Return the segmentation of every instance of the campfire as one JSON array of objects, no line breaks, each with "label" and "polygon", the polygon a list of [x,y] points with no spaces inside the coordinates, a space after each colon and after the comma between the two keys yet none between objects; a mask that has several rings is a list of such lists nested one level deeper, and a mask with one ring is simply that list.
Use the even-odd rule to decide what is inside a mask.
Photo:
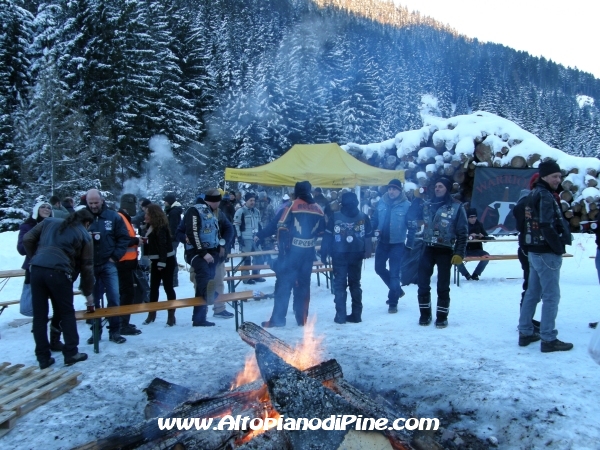
[{"label": "campfire", "polygon": [[385,405],[375,402],[368,396],[344,380],[340,365],[333,359],[323,362],[321,340],[314,335],[314,321],[309,321],[305,327],[304,340],[294,348],[251,322],[244,323],[238,331],[242,340],[254,348],[254,353],[246,359],[244,370],[237,376],[229,391],[210,397],[200,398],[190,389],[155,378],[146,390],[149,400],[145,413],[148,420],[125,431],[85,445],[80,449],[243,449],[301,450],[306,449],[412,449],[409,432],[390,429],[372,432],[374,420],[384,418],[391,424],[398,416]]}]

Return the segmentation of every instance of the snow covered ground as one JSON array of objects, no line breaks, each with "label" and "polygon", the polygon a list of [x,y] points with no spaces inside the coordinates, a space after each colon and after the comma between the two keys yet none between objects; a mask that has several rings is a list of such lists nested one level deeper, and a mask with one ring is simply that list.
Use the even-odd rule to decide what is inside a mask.
[{"label": "snow covered ground", "polygon": [[[317,315],[316,333],[323,336],[324,359],[337,358],[347,380],[374,394],[390,395],[394,390],[407,411],[415,411],[419,417],[453,417],[454,424],[442,420],[441,426],[453,429],[468,429],[483,439],[495,435],[502,449],[600,449],[600,403],[598,399],[600,368],[588,355],[587,348],[592,332],[587,322],[600,320],[598,295],[600,288],[592,256],[596,250],[593,235],[577,235],[573,246],[567,250],[575,256],[564,260],[561,276],[562,297],[557,322],[560,339],[575,344],[570,352],[542,354],[537,343],[523,348],[517,346],[517,325],[522,276],[518,261],[491,261],[479,282],[462,280],[460,287],[452,286],[449,328],[419,327],[415,285],[405,287],[406,296],[400,301],[398,315],[387,314],[385,287],[373,271],[373,259],[367,260],[363,274],[364,308],[362,324],[335,325],[333,297],[323,284],[319,289],[313,276],[310,312]],[[165,327],[167,312],[159,312],[156,323],[143,327],[143,314],[131,317],[144,334],[130,337],[124,345],[111,344],[103,335],[100,355],[84,342],[91,335],[85,323],[79,322],[80,350],[89,353],[89,360],[65,369],[82,372],[82,383],[73,390],[19,418],[16,427],[0,440],[0,448],[70,448],[107,435],[122,427],[142,421],[146,397],[142,390],[157,376],[208,395],[227,389],[251,350],[235,333],[233,320],[219,320],[213,328],[192,328],[190,310],[177,310],[177,326]],[[29,325],[13,328],[8,323],[20,317],[18,306],[10,306],[0,317],[0,360],[35,366],[34,344]],[[20,268],[23,258],[16,253],[17,232],[0,233],[0,270]],[[245,308],[246,320],[258,323],[269,318],[273,300],[250,301]],[[269,331],[291,344],[302,339],[303,329],[295,325]],[[19,298],[22,279],[12,279],[0,294],[2,300]],[[485,243],[486,250],[493,254],[516,253],[516,243]],[[186,272],[181,271],[177,295],[181,298],[194,294]],[[265,292],[273,291],[274,278],[258,286]],[[83,309],[83,297],[76,297],[76,309]],[[62,355],[56,355],[56,368],[62,368]],[[287,324],[295,322],[290,312]]]}]

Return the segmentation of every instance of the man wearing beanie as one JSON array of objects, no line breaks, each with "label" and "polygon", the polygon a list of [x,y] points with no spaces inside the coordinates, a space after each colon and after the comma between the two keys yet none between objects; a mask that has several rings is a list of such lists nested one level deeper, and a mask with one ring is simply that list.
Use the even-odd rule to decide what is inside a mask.
[{"label": "man wearing beanie", "polygon": [[[560,298],[559,278],[565,246],[571,244],[571,234],[563,219],[561,209],[553,195],[562,181],[561,169],[555,161],[549,160],[539,164],[539,179],[526,201],[525,228],[525,246],[528,256],[530,271],[528,283],[520,313],[519,324],[519,346],[526,346],[541,339],[541,352],[567,351],[573,348],[573,344],[558,340],[555,324]],[[542,299],[542,308],[540,334],[535,333],[532,322],[536,306]]]},{"label": "man wearing beanie", "polygon": [[420,312],[419,325],[428,326],[432,321],[431,298],[431,278],[435,265],[438,269],[437,290],[437,307],[435,324],[437,328],[447,328],[450,299],[450,281],[452,265],[461,265],[465,256],[468,233],[467,220],[465,210],[460,202],[454,200],[450,195],[453,184],[451,180],[445,177],[440,177],[434,185],[434,197],[420,206],[415,202],[415,207],[409,212],[410,220],[409,237],[407,246],[411,247],[410,243],[414,240],[416,225],[420,222],[424,224],[423,240],[424,248],[418,267],[418,300]]},{"label": "man wearing beanie", "polygon": [[278,226],[278,241],[279,251],[277,277],[273,311],[270,320],[262,323],[262,327],[281,327],[286,325],[286,318],[291,291],[295,287],[293,308],[297,324],[302,327],[307,320],[310,298],[310,281],[315,254],[315,238],[324,232],[324,214],[320,206],[316,204],[311,194],[311,185],[308,181],[296,182],[294,193],[295,198],[290,207],[283,210]]},{"label": "man wearing beanie", "polygon": [[[328,255],[332,256],[334,299],[336,313],[334,321],[339,324],[344,324],[348,322],[357,323],[361,322],[362,306],[361,272],[363,259],[371,257],[372,247],[372,231],[369,217],[358,209],[359,202],[355,193],[351,192],[342,194],[341,203],[341,209],[333,214],[333,218],[327,224],[321,247],[321,260],[324,264]],[[351,314],[347,316],[347,287],[349,287],[352,301],[351,306],[352,310]]]},{"label": "man wearing beanie", "polygon": [[401,287],[400,276],[401,265],[405,250],[405,242],[407,234],[407,215],[410,205],[404,193],[402,183],[397,179],[392,179],[387,186],[387,191],[377,204],[377,208],[373,216],[373,228],[378,239],[375,255],[375,271],[381,278],[388,288],[388,313],[397,313],[398,299],[404,296],[404,292]]},{"label": "man wearing beanie", "polygon": [[[234,217],[234,225],[238,239],[239,247],[241,252],[253,252],[259,250],[258,237],[255,235],[261,230],[261,217],[258,208],[255,208],[256,195],[253,193],[246,193],[244,206],[237,210]],[[245,258],[242,265],[248,266],[253,264],[256,265],[262,264],[263,258],[256,255],[254,258],[250,257]],[[266,281],[262,276],[243,280],[243,284],[253,284]],[[242,277],[250,274],[249,270],[242,270]],[[253,270],[251,275],[259,275],[261,270]]]}]

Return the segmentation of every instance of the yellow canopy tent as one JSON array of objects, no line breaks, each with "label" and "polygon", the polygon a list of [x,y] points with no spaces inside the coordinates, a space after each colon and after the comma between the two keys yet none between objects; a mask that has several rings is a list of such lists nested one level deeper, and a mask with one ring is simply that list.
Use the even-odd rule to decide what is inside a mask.
[{"label": "yellow canopy tent", "polygon": [[346,152],[336,143],[326,144],[297,144],[277,160],[262,166],[244,169],[226,168],[224,180],[234,182],[243,182],[271,186],[294,186],[296,182],[307,180],[314,186],[325,188],[337,188],[361,186],[378,186],[386,184],[392,179],[397,178],[404,182],[404,170],[397,171],[380,169],[361,162]]}]

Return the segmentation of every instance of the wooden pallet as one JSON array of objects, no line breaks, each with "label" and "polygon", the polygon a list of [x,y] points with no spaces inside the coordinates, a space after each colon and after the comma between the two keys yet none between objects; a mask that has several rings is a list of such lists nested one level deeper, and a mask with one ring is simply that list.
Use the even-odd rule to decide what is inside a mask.
[{"label": "wooden pallet", "polygon": [[22,364],[11,365],[8,361],[0,364],[0,437],[9,432],[16,425],[16,419],[38,407],[70,390],[81,382],[79,378],[82,372],[70,372],[66,370],[57,370],[50,368],[39,370],[37,366],[26,367]]}]

